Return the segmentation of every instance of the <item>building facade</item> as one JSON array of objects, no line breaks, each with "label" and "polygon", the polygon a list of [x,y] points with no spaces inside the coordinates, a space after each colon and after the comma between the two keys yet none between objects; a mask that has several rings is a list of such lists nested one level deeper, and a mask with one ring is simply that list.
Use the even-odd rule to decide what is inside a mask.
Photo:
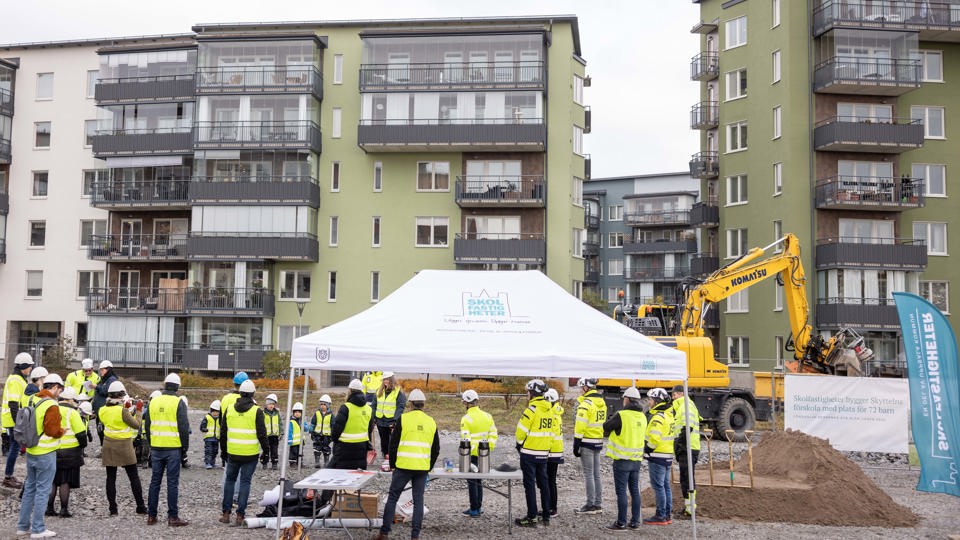
[{"label": "building facade", "polygon": [[[752,247],[766,246],[789,231],[800,237],[811,311],[810,323],[825,336],[847,326],[862,333],[877,357],[867,368],[871,374],[902,373],[900,333],[891,292],[906,291],[922,294],[948,313],[956,293],[950,290],[949,251],[959,248],[947,232],[959,209],[955,197],[950,197],[949,176],[960,164],[948,141],[959,135],[957,109],[960,66],[960,2],[881,2],[846,0],[731,2],[704,0],[700,3],[701,19],[691,30],[702,35],[700,51],[691,60],[691,79],[700,83],[702,100],[691,108],[691,127],[702,132],[700,150],[690,159],[691,174],[700,179],[707,212],[720,218],[700,223],[707,251],[715,250],[724,265]],[[768,371],[781,362],[790,337],[781,289],[771,279],[726,301],[722,307],[721,352],[732,366]]]}]

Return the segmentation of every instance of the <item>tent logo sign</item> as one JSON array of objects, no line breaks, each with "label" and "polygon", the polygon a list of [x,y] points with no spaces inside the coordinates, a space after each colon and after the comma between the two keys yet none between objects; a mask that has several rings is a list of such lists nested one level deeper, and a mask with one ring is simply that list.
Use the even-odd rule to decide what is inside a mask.
[{"label": "tent logo sign", "polygon": [[325,363],[329,361],[330,357],[330,349],[327,347],[316,347],[315,354],[316,359],[318,363]]},{"label": "tent logo sign", "polygon": [[466,292],[462,293],[462,301],[463,315],[467,317],[476,318],[492,317],[499,318],[513,318],[510,308],[509,294],[505,292],[500,292],[495,296],[491,296],[486,290],[482,290],[478,296],[471,292]]}]

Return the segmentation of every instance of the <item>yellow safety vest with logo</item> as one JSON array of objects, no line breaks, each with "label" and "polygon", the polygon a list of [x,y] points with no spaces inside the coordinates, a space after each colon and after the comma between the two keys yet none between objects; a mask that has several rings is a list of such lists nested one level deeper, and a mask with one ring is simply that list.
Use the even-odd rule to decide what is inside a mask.
[{"label": "yellow safety vest with logo", "polygon": [[71,407],[59,404],[61,416],[61,426],[64,430],[64,434],[60,440],[59,449],[66,449],[74,448],[79,446],[77,436],[86,433],[86,428],[80,416],[79,412]]},{"label": "yellow safety vest with logo", "polygon": [[394,418],[396,413],[397,399],[401,388],[397,387],[382,396],[378,395],[377,398],[377,407],[375,417],[378,418]]},{"label": "yellow safety vest with logo", "polygon": [[301,445],[302,441],[302,435],[301,426],[300,422],[296,419],[291,419],[289,423],[291,430],[288,431],[289,435],[290,435],[287,441],[288,444],[292,446],[297,446]]},{"label": "yellow safety vest with logo", "polygon": [[3,428],[13,428],[15,424],[15,419],[13,418],[12,411],[9,406],[9,402],[13,402],[20,403],[27,384],[26,380],[18,373],[14,373],[9,375],[5,383],[2,398],[2,404],[0,404],[0,422]]},{"label": "yellow safety vest with logo", "polygon": [[648,423],[646,438],[646,445],[654,448],[650,454],[652,457],[673,459],[674,453],[674,439],[672,430],[673,422],[673,418],[672,409],[664,404],[661,404],[651,410],[652,415]]},{"label": "yellow safety vest with logo", "polygon": [[461,420],[460,426],[461,434],[461,440],[469,439],[471,442],[471,456],[478,456],[478,444],[482,441],[488,441],[491,453],[494,449],[498,438],[498,432],[492,415],[480,409],[478,405],[469,408]]},{"label": "yellow safety vest with logo", "polygon": [[219,439],[220,435],[220,417],[215,418],[209,413],[205,415],[207,431],[204,435],[204,439]]},{"label": "yellow safety vest with logo", "polygon": [[47,398],[38,398],[35,400],[31,398],[30,403],[37,403],[35,410],[35,417],[37,432],[40,436],[37,446],[27,448],[27,453],[35,456],[44,455],[57,450],[60,444],[60,439],[48,436],[44,433],[43,426],[44,417],[49,408],[57,405],[56,400]]},{"label": "yellow safety vest with logo", "polygon": [[555,417],[554,430],[554,438],[549,453],[549,457],[555,460],[563,459],[564,443],[562,431],[562,417],[564,410],[562,406],[558,402],[553,404],[552,409]]},{"label": "yellow safety vest with logo", "polygon": [[314,427],[314,433],[316,433],[327,436],[331,435],[331,422],[332,414],[322,414],[318,411],[316,415],[319,419],[318,423]]},{"label": "yellow safety vest with logo", "polygon": [[679,437],[681,432],[685,430],[686,414],[686,405],[689,404],[690,429],[689,443],[691,450],[695,450],[699,451],[701,447],[700,442],[700,422],[701,418],[694,402],[686,397],[684,397],[673,401],[672,406],[674,417],[673,434],[675,439]]},{"label": "yellow safety vest with logo", "polygon": [[91,372],[90,376],[86,376],[83,370],[82,369],[69,373],[66,379],[65,384],[66,387],[73,387],[77,394],[85,394],[92,399],[95,390],[87,390],[83,388],[83,383],[88,380],[95,386],[100,382],[100,376],[95,372]]},{"label": "yellow safety vest with logo", "polygon": [[236,403],[240,396],[238,392],[230,392],[224,396],[221,400],[221,414],[225,411],[231,406]]},{"label": "yellow safety vest with logo", "polygon": [[614,431],[610,433],[606,450],[606,456],[616,460],[642,461],[648,422],[645,413],[636,410],[624,409],[618,412],[621,422],[621,428],[619,433]]},{"label": "yellow safety vest with logo", "polygon": [[178,396],[164,394],[151,400],[149,404],[149,413],[150,427],[149,434],[151,446],[157,448],[182,448],[177,421],[177,411],[180,401]]},{"label": "yellow safety vest with logo", "polygon": [[372,411],[369,404],[359,406],[347,401],[346,406],[348,410],[348,418],[339,439],[340,442],[347,443],[367,442],[369,440],[368,429]]},{"label": "yellow safety vest with logo", "polygon": [[382,384],[383,377],[382,375],[382,371],[373,371],[366,374],[363,379],[364,392],[368,394],[377,392]]},{"label": "yellow safety vest with logo", "polygon": [[280,415],[278,411],[276,414],[268,414],[266,410],[264,410],[264,416],[267,436],[274,436],[279,437],[280,433]]},{"label": "yellow safety vest with logo", "polygon": [[552,405],[541,397],[533,397],[518,423],[515,435],[516,441],[522,445],[521,454],[525,454],[546,459],[553,444],[555,436],[555,426],[556,420]]},{"label": "yellow safety vest with logo", "polygon": [[123,407],[120,405],[105,405],[98,410],[98,417],[104,428],[104,437],[118,440],[131,439],[136,436],[136,430],[125,423],[122,418],[122,413]]},{"label": "yellow safety vest with logo", "polygon": [[[25,394],[27,393],[22,394],[20,401],[20,407],[23,408],[27,407],[31,397],[36,394],[39,390],[30,394]],[[38,389],[42,387],[42,380],[40,385],[35,385]],[[26,387],[24,391],[26,393]]]},{"label": "yellow safety vest with logo", "polygon": [[227,454],[239,456],[252,456],[260,453],[259,441],[257,435],[256,416],[259,408],[253,407],[242,413],[235,409],[234,405],[231,405],[224,416],[227,436]]},{"label": "yellow safety vest with logo", "polygon": [[591,390],[577,398],[579,403],[576,413],[574,437],[581,439],[581,443],[591,448],[599,448],[603,441],[603,424],[606,420],[607,406],[601,395],[595,390]]},{"label": "yellow safety vest with logo", "polygon": [[430,469],[431,450],[436,432],[436,423],[430,416],[420,410],[414,410],[402,414],[400,419],[401,435],[396,454],[396,468],[401,469],[419,471],[426,471]]}]

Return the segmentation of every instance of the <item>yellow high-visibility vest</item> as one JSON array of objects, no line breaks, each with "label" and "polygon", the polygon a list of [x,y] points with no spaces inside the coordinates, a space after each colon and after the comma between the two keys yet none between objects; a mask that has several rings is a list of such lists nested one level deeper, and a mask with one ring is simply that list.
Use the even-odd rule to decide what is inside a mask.
[{"label": "yellow high-visibility vest", "polygon": [[44,433],[43,426],[44,417],[47,411],[52,407],[57,406],[56,400],[47,398],[35,398],[31,397],[31,403],[38,403],[35,407],[35,419],[37,428],[37,432],[40,436],[37,446],[29,447],[26,450],[28,454],[37,456],[44,455],[57,450],[60,444],[59,438],[50,437]]},{"label": "yellow high-visibility vest", "polygon": [[297,446],[301,445],[302,441],[302,434],[300,422],[295,419],[291,419],[289,423],[291,428],[290,436],[287,441],[288,444],[292,446]]},{"label": "yellow high-visibility vest", "polygon": [[221,416],[232,404],[233,406],[240,397],[239,392],[234,391],[227,394],[221,398]]},{"label": "yellow high-visibility vest", "polygon": [[227,438],[227,454],[239,456],[252,456],[260,453],[260,447],[257,435],[256,416],[258,409],[254,406],[244,412],[238,412],[232,404],[224,416]]},{"label": "yellow high-visibility vest", "polygon": [[59,449],[65,449],[74,448],[79,446],[77,436],[86,434],[86,428],[80,416],[79,412],[71,407],[63,405],[59,405],[61,414],[61,426],[64,430],[64,434],[60,440]]},{"label": "yellow high-visibility vest", "polygon": [[209,413],[205,416],[207,431],[204,435],[204,439],[219,439],[220,435],[220,417],[215,418]]},{"label": "yellow high-visibility vest", "polygon": [[122,413],[123,407],[119,404],[115,405],[105,405],[98,410],[98,417],[104,428],[104,436],[111,439],[130,439],[134,438],[137,431],[125,423],[122,418]]},{"label": "yellow high-visibility vest", "polygon": [[698,410],[694,402],[690,399],[686,397],[681,398],[673,401],[672,406],[674,418],[673,432],[674,438],[679,437],[681,432],[685,429],[686,415],[685,405],[689,404],[690,432],[689,443],[691,450],[700,450],[700,422],[701,418]]},{"label": "yellow high-visibility vest", "polygon": [[606,456],[619,460],[641,461],[643,453],[647,428],[647,422],[646,415],[641,411],[625,409],[616,412],[620,415],[621,425],[620,433],[611,431],[606,449]]},{"label": "yellow high-visibility vest", "polygon": [[2,399],[2,404],[0,404],[0,422],[3,428],[13,428],[16,420],[13,418],[12,411],[9,406],[9,402],[13,402],[20,403],[22,397],[27,384],[25,378],[18,373],[13,373],[8,376],[4,387]]},{"label": "yellow high-visibility vest", "polygon": [[77,394],[85,394],[92,399],[95,391],[93,389],[87,390],[83,387],[83,383],[88,380],[95,386],[100,382],[100,377],[94,370],[88,377],[82,369],[69,373],[65,381],[65,387],[73,387]]},{"label": "yellow high-visibility vest", "polygon": [[369,441],[368,429],[372,411],[369,404],[358,406],[348,401],[345,405],[348,410],[348,417],[344,429],[340,436],[339,441],[345,443],[350,443],[365,442]]},{"label": "yellow high-visibility vest", "polygon": [[551,404],[541,397],[533,397],[518,423],[515,435],[516,441],[522,445],[521,453],[533,456],[546,458],[554,440],[554,429],[555,419]]},{"label": "yellow high-visibility vest", "polygon": [[554,438],[549,453],[549,457],[555,459],[563,457],[564,446],[564,442],[562,430],[562,419],[564,411],[563,407],[558,402],[553,404],[552,409],[555,418],[554,427]]},{"label": "yellow high-visibility vest", "polygon": [[177,410],[181,400],[176,396],[163,394],[151,400],[149,406],[150,431],[149,429],[150,445],[157,448],[182,448],[177,420]]},{"label": "yellow high-visibility vest", "polygon": [[432,418],[421,410],[412,410],[401,415],[400,421],[401,431],[396,457],[396,468],[401,469],[419,471],[426,471],[430,469],[430,462],[432,446],[436,432],[436,423]]},{"label": "yellow high-visibility vest", "polygon": [[382,384],[383,377],[382,375],[382,371],[375,371],[366,373],[362,381],[364,389],[364,392],[368,394],[377,392]]},{"label": "yellow high-visibility vest", "polygon": [[575,424],[575,438],[580,438],[582,443],[593,445],[603,444],[603,423],[605,422],[607,409],[606,404],[601,395],[595,390],[590,390],[583,395],[577,398],[579,403],[576,413]]},{"label": "yellow high-visibility vest", "polygon": [[468,409],[466,413],[462,418],[460,423],[462,440],[467,439],[471,440],[471,456],[478,456],[478,444],[482,441],[487,441],[491,452],[492,452],[498,439],[498,432],[492,415],[480,409],[479,406],[473,406]]},{"label": "yellow high-visibility vest", "polygon": [[280,433],[280,416],[279,412],[275,410],[275,414],[271,414],[264,408],[264,415],[266,431],[267,436],[275,436],[279,437]]},{"label": "yellow high-visibility vest", "polygon": [[398,396],[401,388],[397,387],[382,396],[378,395],[377,398],[377,406],[375,418],[394,418],[396,412]]},{"label": "yellow high-visibility vest", "polygon": [[331,435],[331,424],[332,414],[328,413],[324,415],[318,411],[316,415],[319,420],[315,426],[313,432],[319,434],[328,436]]},{"label": "yellow high-visibility vest", "polygon": [[645,444],[655,449],[649,454],[653,457],[673,459],[674,453],[674,440],[672,428],[673,422],[672,409],[668,406],[662,404],[651,410],[652,415],[648,423],[646,438]]}]

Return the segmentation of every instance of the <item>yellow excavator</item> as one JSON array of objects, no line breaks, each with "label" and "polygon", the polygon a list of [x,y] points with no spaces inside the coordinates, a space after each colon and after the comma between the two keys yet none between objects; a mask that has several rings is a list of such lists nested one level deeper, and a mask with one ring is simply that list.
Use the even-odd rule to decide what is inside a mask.
[{"label": "yellow excavator", "polygon": [[[805,289],[806,279],[801,261],[799,241],[795,235],[789,234],[764,248],[753,248],[747,254],[716,271],[705,279],[686,283],[682,292],[684,303],[676,309],[678,321],[662,322],[662,327],[674,329],[669,335],[649,335],[661,344],[682,350],[687,354],[690,394],[706,424],[711,425],[720,433],[733,429],[741,439],[743,431],[753,429],[755,420],[769,420],[774,391],[758,398],[752,389],[731,388],[728,367],[715,359],[712,340],[705,335],[703,323],[709,310],[721,301],[747,288],[774,276],[783,287],[790,324],[790,338],[784,347],[793,355],[785,364],[785,371],[792,373],[809,373],[861,375],[861,363],[872,358],[873,352],[865,346],[863,338],[853,329],[841,329],[828,339],[814,333],[809,323],[810,311]],[[615,318],[642,332],[644,328],[657,327],[656,322],[646,323],[630,320],[665,311],[619,306],[614,313]],[[669,387],[682,381],[600,379],[597,386],[614,391],[634,384],[639,388]],[[754,387],[765,391],[771,388],[770,375],[756,373]],[[760,258],[776,245],[782,248],[765,259]]]}]

